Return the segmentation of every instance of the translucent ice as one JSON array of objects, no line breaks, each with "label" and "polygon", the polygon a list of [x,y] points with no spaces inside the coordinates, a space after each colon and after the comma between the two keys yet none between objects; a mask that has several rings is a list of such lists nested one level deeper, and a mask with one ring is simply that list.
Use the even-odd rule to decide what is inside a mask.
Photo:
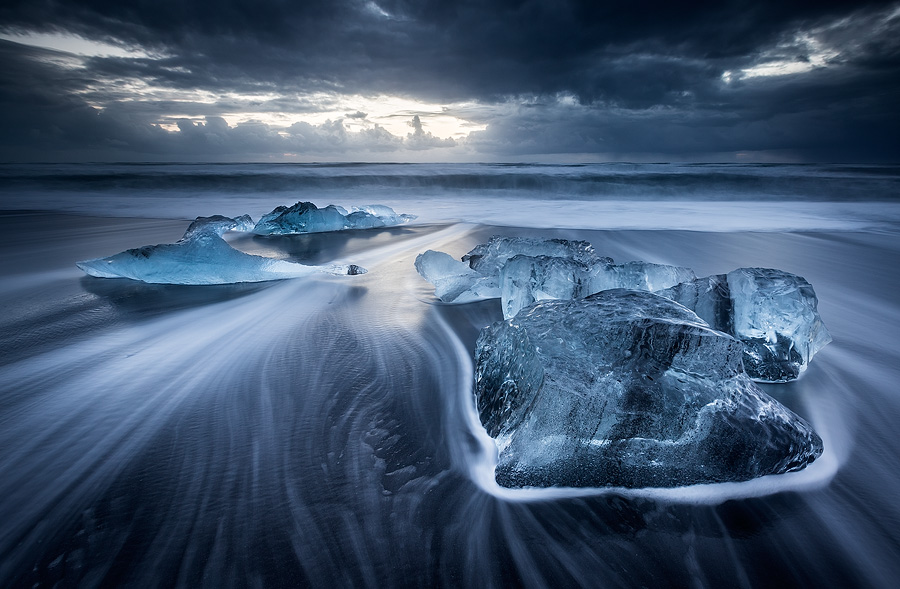
[{"label": "translucent ice", "polygon": [[366,270],[354,265],[309,266],[247,254],[234,249],[221,237],[227,230],[246,230],[253,226],[249,217],[242,216],[235,219],[219,216],[197,218],[188,228],[181,240],[175,243],[147,246],[130,250],[108,257],[79,262],[75,264],[89,275],[107,278],[128,278],[150,283],[169,284],[201,285],[267,281],[298,277],[318,272],[337,274],[361,274]]},{"label": "translucent ice", "polygon": [[[436,279],[441,281],[441,287],[436,288],[436,295],[445,302],[465,302],[501,296],[504,318],[512,317],[521,309],[539,300],[579,298],[595,292],[616,288],[656,291],[697,277],[691,269],[638,261],[616,265],[611,258],[597,255],[592,245],[585,241],[493,236],[488,243],[478,245],[462,257],[462,266],[444,253],[444,258],[436,257],[437,252],[431,252],[429,258],[417,259],[416,266],[422,276],[437,286]],[[427,265],[431,268],[427,275],[423,270]],[[475,273],[486,278],[479,282]]]},{"label": "translucent ice", "polygon": [[811,285],[803,278],[780,270],[760,268],[742,268],[723,275],[716,275],[687,282],[659,292],[693,310],[713,327],[734,335],[744,346],[743,360],[746,372],[756,380],[764,382],[785,382],[796,379],[820,349],[832,340],[817,311],[817,298]]},{"label": "translucent ice", "polygon": [[547,256],[517,256],[505,262],[500,271],[500,287],[504,318],[511,318],[521,309],[539,300],[580,298],[600,291],[618,288],[652,291],[672,286],[686,280],[692,280],[696,277],[693,271],[687,268],[638,261],[621,264],[613,264],[610,258],[595,259],[592,263],[584,263],[575,259]]},{"label": "translucent ice", "polygon": [[537,239],[493,236],[487,244],[480,244],[462,257],[463,262],[458,262],[448,255],[430,250],[416,259],[416,267],[420,275],[436,286],[436,294],[442,301],[460,303],[500,297],[500,271],[508,260],[519,255],[536,256],[546,256],[566,259],[585,268],[594,263],[612,263],[611,259],[597,256],[590,243],[583,241],[573,241],[562,239]]},{"label": "translucent ice", "polygon": [[576,300],[539,301],[510,320],[497,322],[481,331],[476,347],[476,403],[482,424],[500,448],[495,479],[507,487],[540,486],[673,486],[710,482],[735,481],[801,469],[822,453],[822,441],[806,422],[760,390],[742,370],[742,346],[729,335],[710,329],[696,314],[666,298],[640,291],[610,290]]},{"label": "translucent ice", "polygon": [[633,261],[622,264],[598,264],[593,268],[590,287],[590,292],[595,293],[604,290],[620,288],[638,290],[654,291],[670,287],[682,282],[695,279],[696,275],[691,269],[687,268],[640,261]]},{"label": "translucent ice", "polygon": [[334,231],[349,229],[365,229],[405,224],[416,217],[412,215],[398,214],[389,207],[382,205],[372,205],[356,208],[351,212],[335,205],[329,205],[321,209],[311,202],[299,202],[290,207],[280,206],[262,217],[253,229],[255,233],[262,235],[273,234],[277,235]]},{"label": "translucent ice", "polygon": [[513,317],[522,309],[537,301],[551,299],[574,299],[590,294],[590,282],[591,268],[583,263],[567,258],[548,256],[536,256],[518,255],[507,261],[501,268],[499,277],[502,311],[505,318]]},{"label": "translucent ice", "polygon": [[501,268],[508,260],[518,255],[559,257],[569,259],[590,266],[598,262],[612,263],[611,259],[598,256],[589,242],[560,239],[536,239],[530,238],[493,236],[487,244],[480,244],[462,257],[463,261],[468,263],[471,268],[485,275],[498,276]]},{"label": "translucent ice", "polygon": [[420,275],[435,286],[435,296],[448,303],[463,303],[493,298],[497,298],[499,294],[496,280],[492,277],[482,275],[470,268],[466,263],[456,260],[446,253],[432,250],[428,250],[418,255],[415,261],[415,267]]}]

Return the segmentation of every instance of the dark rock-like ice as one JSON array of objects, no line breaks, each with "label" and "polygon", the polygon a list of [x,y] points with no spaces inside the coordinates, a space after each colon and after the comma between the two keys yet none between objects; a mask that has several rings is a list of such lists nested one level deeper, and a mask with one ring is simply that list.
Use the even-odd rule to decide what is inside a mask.
[{"label": "dark rock-like ice", "polygon": [[730,336],[714,330],[691,311],[668,299],[646,292],[615,289],[577,300],[539,301],[509,320],[498,322],[482,330],[477,343],[475,399],[482,424],[499,447],[496,481],[506,487],[674,486],[740,480],[801,469],[821,454],[823,442],[806,422],[759,389],[742,370],[742,345]]},{"label": "dark rock-like ice", "polygon": [[262,235],[281,235],[324,232],[348,229],[365,229],[400,225],[416,218],[414,215],[398,214],[392,209],[384,205],[369,205],[357,208],[350,212],[343,208],[335,205],[329,205],[321,209],[311,202],[299,202],[290,207],[280,206],[262,217],[253,229],[254,233]]},{"label": "dark rock-like ice", "polygon": [[361,274],[366,270],[355,265],[310,266],[243,253],[231,247],[222,237],[229,230],[248,231],[253,225],[248,215],[234,219],[217,215],[210,217],[199,217],[190,225],[181,240],[176,243],[146,246],[125,251],[109,257],[77,262],[77,266],[91,276],[107,278],[128,278],[149,283],[164,284],[203,285],[269,281],[298,277],[320,272],[336,274]]},{"label": "dark rock-like ice", "polygon": [[798,378],[816,353],[832,339],[817,310],[818,301],[812,286],[804,278],[780,270],[763,268],[741,268],[724,275],[715,275],[680,284],[657,293],[672,299],[693,310],[713,327],[736,337],[744,345],[743,362],[746,371],[753,379],[764,382],[786,382]]}]

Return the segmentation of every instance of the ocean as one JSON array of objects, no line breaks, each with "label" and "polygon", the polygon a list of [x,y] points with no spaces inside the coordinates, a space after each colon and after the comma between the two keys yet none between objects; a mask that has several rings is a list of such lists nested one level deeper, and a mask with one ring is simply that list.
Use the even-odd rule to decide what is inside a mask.
[{"label": "ocean", "polygon": [[[900,574],[900,477],[897,426],[900,414],[900,165],[603,164],[572,165],[402,164],[0,164],[0,587],[79,586],[285,587],[294,586],[400,587],[417,586],[508,587],[893,587]],[[458,257],[495,234],[590,240],[600,255],[693,267],[699,277],[743,267],[776,267],[805,277],[817,291],[821,316],[833,337],[798,381],[762,388],[810,422],[824,440],[824,454],[804,471],[743,482],[659,489],[503,490],[491,478],[495,450],[477,420],[472,396],[474,344],[480,329],[501,318],[499,301],[442,305],[412,266],[417,254],[432,248]],[[293,236],[229,235],[231,245],[246,252],[311,264],[343,260],[369,268],[360,276],[317,276],[277,282],[215,286],[171,286],[85,276],[73,263],[144,245],[176,241],[195,216],[261,214],[302,200],[348,207],[379,203],[418,217],[402,227]]]}]

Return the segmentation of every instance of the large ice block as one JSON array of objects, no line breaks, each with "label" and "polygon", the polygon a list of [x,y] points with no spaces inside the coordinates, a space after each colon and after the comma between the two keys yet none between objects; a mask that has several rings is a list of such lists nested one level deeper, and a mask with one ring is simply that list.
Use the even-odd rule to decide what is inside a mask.
[{"label": "large ice block", "polygon": [[475,399],[482,424],[499,446],[496,480],[505,487],[668,486],[740,480],[801,469],[822,452],[822,441],[806,422],[759,389],[742,370],[742,346],[731,337],[708,327],[696,314],[666,298],[646,292],[615,289],[576,300],[539,301],[512,318],[484,328],[477,341]]},{"label": "large ice block", "polygon": [[262,235],[280,235],[337,231],[347,229],[364,229],[398,225],[406,223],[416,218],[414,215],[398,214],[392,209],[384,205],[371,205],[355,208],[349,214],[345,208],[334,205],[318,208],[313,202],[299,202],[290,207],[280,206],[262,217],[253,229],[254,233]]},{"label": "large ice block", "polygon": [[181,240],[172,244],[151,245],[125,251],[109,257],[77,262],[77,266],[89,275],[106,278],[128,278],[149,283],[166,284],[202,285],[268,281],[299,277],[321,272],[336,274],[361,274],[366,270],[356,265],[336,265],[310,266],[243,253],[231,247],[221,236],[228,230],[246,230],[253,224],[249,217],[244,216],[234,219],[216,215],[212,217],[199,217],[189,226]]},{"label": "large ice block", "polygon": [[754,379],[763,382],[786,382],[798,378],[818,351],[832,340],[817,310],[818,301],[812,286],[803,278],[780,270],[763,268],[741,268],[724,275],[716,275],[687,282],[659,292],[662,296],[670,298],[693,310],[713,327],[731,334],[741,341],[744,348],[743,359],[745,370]]}]

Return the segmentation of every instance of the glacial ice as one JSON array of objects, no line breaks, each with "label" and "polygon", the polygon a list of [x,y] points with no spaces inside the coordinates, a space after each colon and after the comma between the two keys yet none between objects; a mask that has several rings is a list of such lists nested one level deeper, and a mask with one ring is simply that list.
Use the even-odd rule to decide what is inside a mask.
[{"label": "glacial ice", "polygon": [[467,262],[471,268],[485,275],[498,276],[501,268],[508,260],[518,255],[559,257],[569,259],[590,266],[597,262],[612,263],[612,259],[598,256],[589,242],[577,240],[555,239],[546,239],[515,237],[493,236],[488,243],[478,245],[462,257],[463,262]]},{"label": "glacial ice", "polygon": [[254,233],[262,235],[279,235],[323,232],[350,229],[365,229],[399,225],[416,218],[414,215],[398,214],[392,209],[384,205],[369,205],[355,208],[350,212],[343,208],[333,204],[320,209],[313,202],[299,202],[290,207],[280,206],[262,217],[253,229]]},{"label": "glacial ice", "polygon": [[483,275],[471,269],[468,264],[456,260],[446,253],[432,250],[428,250],[418,255],[415,261],[415,267],[420,275],[435,286],[435,296],[448,303],[463,303],[500,297],[496,280],[492,277]]},{"label": "glacial ice", "polygon": [[606,290],[621,288],[635,290],[655,291],[673,286],[685,281],[696,279],[694,271],[688,268],[640,261],[633,261],[622,264],[605,264],[597,265],[593,268],[589,287],[590,294]]},{"label": "glacial ice", "polygon": [[604,258],[590,265],[568,258],[545,256],[519,256],[508,260],[500,269],[500,282],[501,300],[504,318],[513,317],[520,310],[538,300],[579,298],[602,291],[619,288],[652,291],[672,286],[686,280],[692,280],[697,276],[688,268],[638,261],[615,265],[610,258]]},{"label": "glacial ice", "polygon": [[734,338],[710,328],[697,315],[673,301],[649,292],[613,289],[576,300],[539,301],[511,319],[497,322],[481,331],[476,348],[475,399],[482,424],[499,447],[496,481],[505,487],[670,486],[740,480],[801,469],[822,453],[822,441],[806,422],[759,389],[742,370],[742,347]]},{"label": "glacial ice", "polygon": [[688,282],[657,292],[693,310],[714,328],[731,334],[743,344],[743,361],[746,372],[755,380],[763,382],[786,382],[798,378],[818,351],[832,340],[817,311],[818,301],[812,286],[803,278],[780,270],[763,268],[741,268],[724,275],[715,275]]},{"label": "glacial ice", "polygon": [[503,316],[507,319],[514,316],[522,309],[537,301],[551,299],[571,299],[583,297],[590,293],[590,280],[591,268],[585,264],[569,258],[546,256],[517,255],[506,262],[500,269],[500,291]]},{"label": "glacial ice", "polygon": [[[511,317],[521,309],[538,300],[579,298],[603,290],[622,288],[651,291],[665,288],[697,277],[691,269],[639,261],[616,265],[610,257],[599,256],[589,242],[561,239],[542,239],[494,236],[487,243],[478,245],[462,257],[462,265],[445,254],[442,258],[435,257],[438,252],[416,259],[416,267],[422,277],[436,285],[436,294],[442,301],[460,303],[500,296],[505,319]],[[482,275],[486,279],[479,281],[475,273]]]},{"label": "glacial ice", "polygon": [[583,264],[611,262],[610,258],[602,258],[596,255],[590,243],[583,241],[574,241],[562,239],[539,239],[493,236],[487,244],[480,244],[462,257],[462,262],[458,262],[446,253],[430,250],[417,257],[415,264],[418,274],[436,286],[435,295],[444,302],[462,303],[501,297],[500,282],[500,270],[508,260],[518,255],[538,255],[564,257]]},{"label": "glacial ice", "polygon": [[319,272],[335,274],[362,274],[367,270],[355,265],[310,266],[243,253],[231,247],[222,237],[229,230],[248,231],[253,225],[252,220],[245,215],[233,219],[217,215],[210,217],[199,217],[189,226],[181,240],[175,243],[146,246],[125,251],[109,257],[77,262],[77,266],[91,276],[107,278],[128,278],[149,283],[164,284],[203,285],[269,281],[304,276]]}]

